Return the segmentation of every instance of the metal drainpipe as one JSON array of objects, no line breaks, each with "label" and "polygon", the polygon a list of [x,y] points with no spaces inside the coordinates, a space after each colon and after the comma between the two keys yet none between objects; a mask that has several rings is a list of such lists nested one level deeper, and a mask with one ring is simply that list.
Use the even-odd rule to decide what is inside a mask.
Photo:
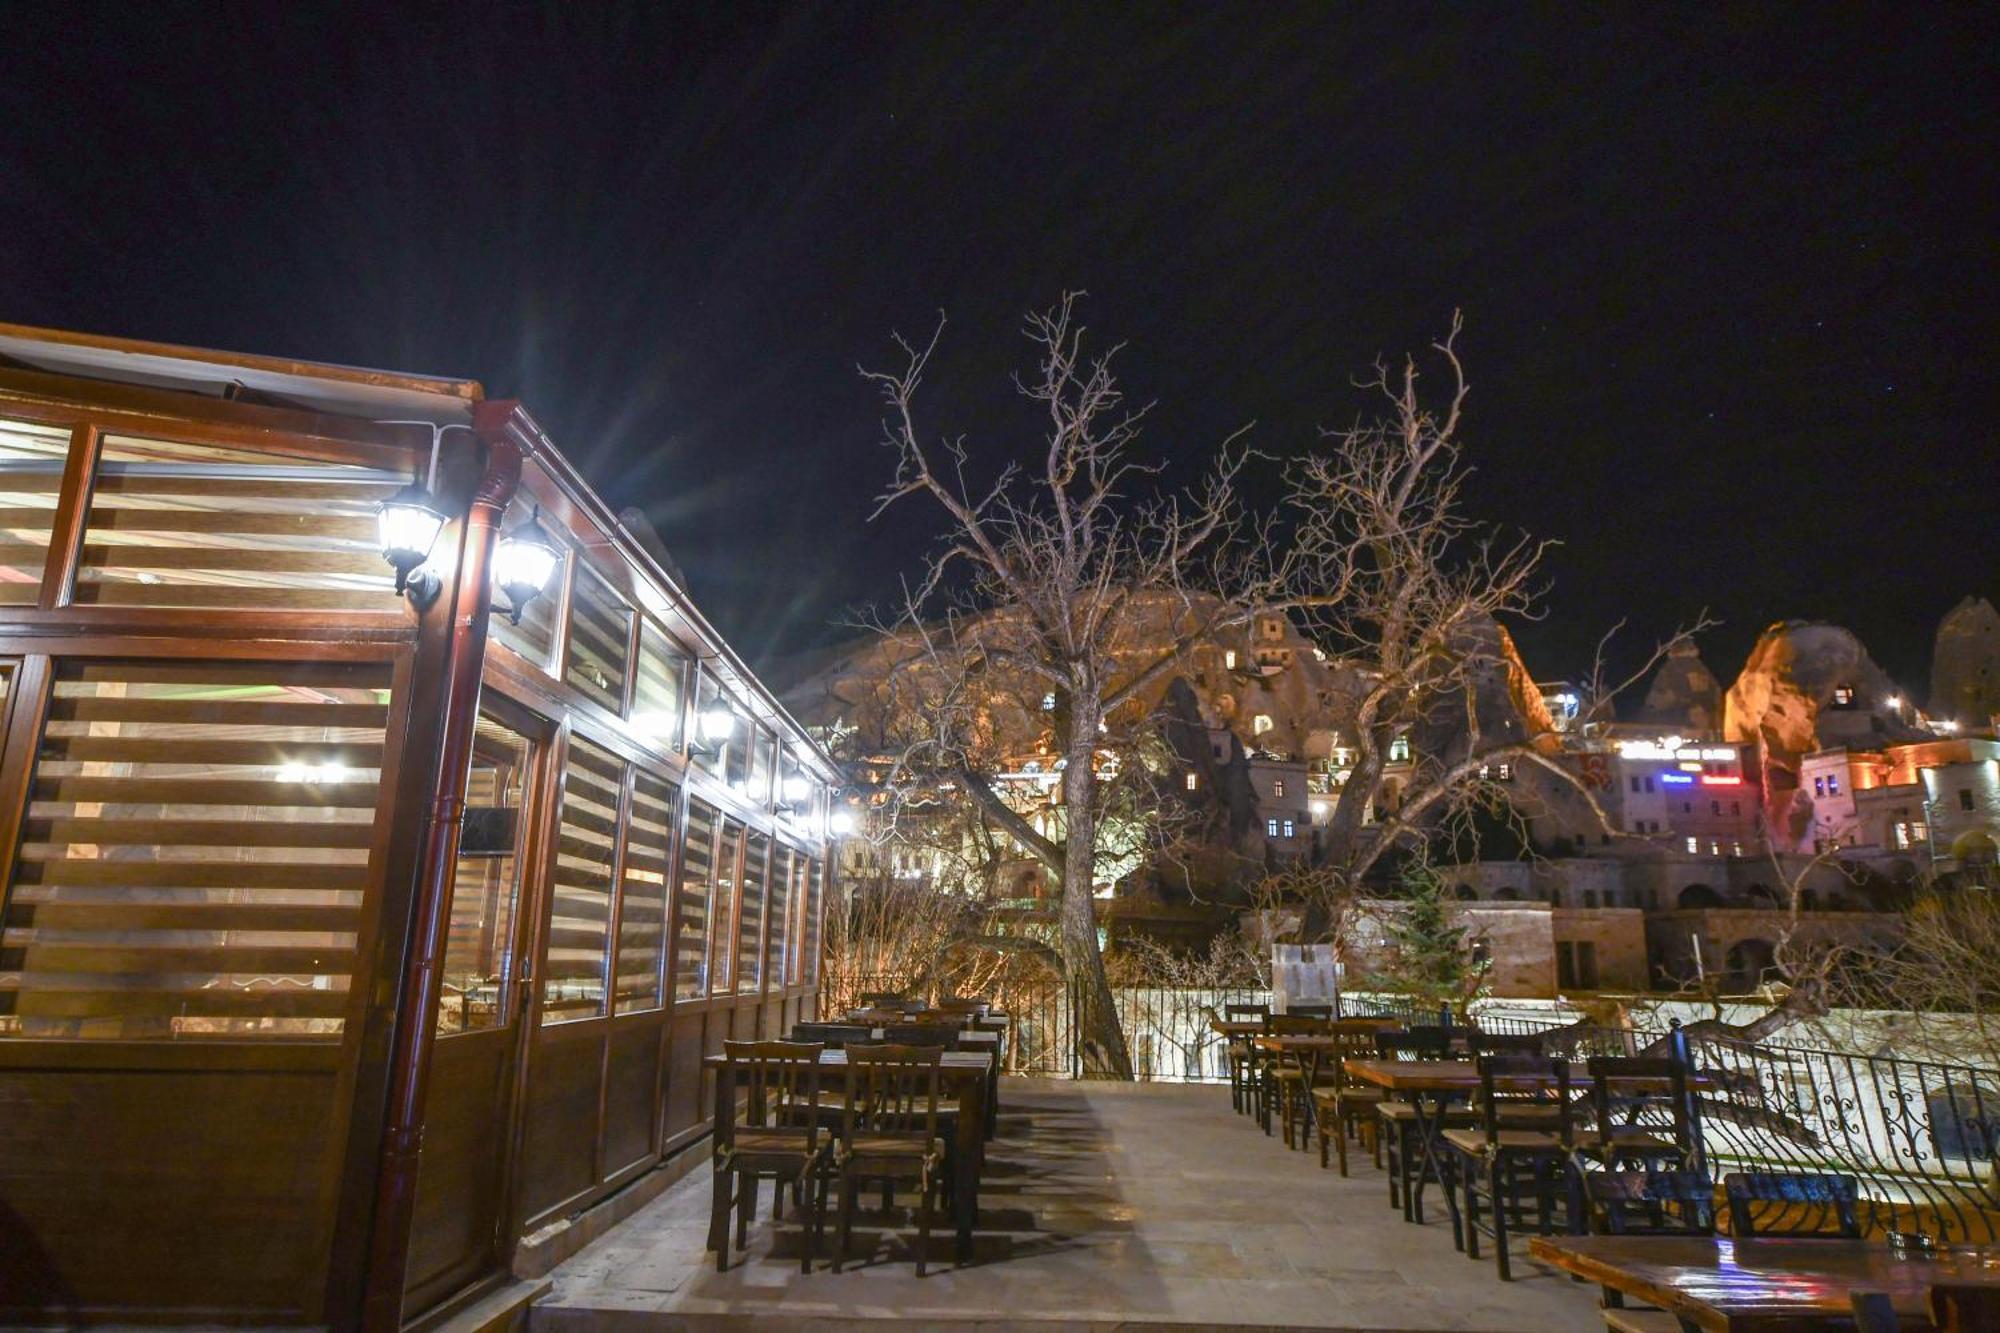
[{"label": "metal drainpipe", "polygon": [[391,1081],[369,1248],[362,1328],[390,1333],[399,1327],[421,1152],[426,1095],[434,1037],[429,1017],[438,1001],[449,918],[448,901],[465,808],[465,794],[482,669],[486,622],[491,600],[489,564],[501,519],[520,482],[522,451],[498,431],[479,430],[488,449],[487,464],[468,507],[462,560],[455,584],[444,700],[445,719],[436,792],[423,833],[418,900],[390,1055]]}]

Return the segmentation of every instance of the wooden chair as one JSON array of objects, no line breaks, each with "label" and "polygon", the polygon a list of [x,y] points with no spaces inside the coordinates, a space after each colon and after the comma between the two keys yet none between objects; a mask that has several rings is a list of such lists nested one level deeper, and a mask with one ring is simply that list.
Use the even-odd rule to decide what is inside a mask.
[{"label": "wooden chair", "polygon": [[[736,1243],[739,1250],[746,1247],[748,1226],[756,1207],[759,1182],[766,1174],[774,1178],[773,1221],[779,1219],[786,1182],[793,1185],[795,1203],[804,1206],[828,1144],[820,1127],[819,1105],[821,1043],[769,1042],[724,1042],[726,1067],[717,1075],[748,1091],[739,1117],[729,1117],[715,1128],[711,1233],[719,1273],[727,1269],[731,1202],[736,1210]],[[807,1225],[800,1270],[809,1272],[815,1249],[815,1227]]]},{"label": "wooden chair", "polygon": [[856,1024],[803,1022],[794,1024],[789,1039],[795,1042],[818,1042],[834,1050],[850,1044],[861,1044],[873,1040],[873,1028]]},{"label": "wooden chair", "polygon": [[[1519,1226],[1524,1169],[1536,1202],[1538,1229],[1542,1235],[1552,1234],[1557,1181],[1568,1182],[1568,1161],[1573,1145],[1568,1061],[1562,1059],[1522,1054],[1483,1055],[1478,1061],[1481,1088],[1477,1105],[1483,1122],[1477,1129],[1449,1128],[1443,1134],[1447,1160],[1463,1194],[1462,1227],[1453,1219],[1467,1257],[1477,1259],[1482,1194],[1490,1206],[1496,1270],[1502,1281],[1511,1280],[1508,1246],[1509,1213]],[[1507,1127],[1517,1111],[1532,1109],[1543,1128],[1520,1129]]]},{"label": "wooden chair", "polygon": [[859,992],[858,1001],[859,1007],[863,1009],[898,1009],[905,998],[901,992],[877,992]]},{"label": "wooden chair", "polygon": [[[1232,1107],[1240,1115],[1248,1109],[1251,1093],[1246,1080],[1246,1072],[1253,1064],[1253,1049],[1248,1039],[1232,1037],[1226,1042],[1225,1053],[1230,1079]],[[1268,1004],[1226,1003],[1223,1008],[1224,1022],[1266,1022],[1272,1013]]]},{"label": "wooden chair", "polygon": [[[932,1217],[946,1182],[946,1143],[940,1132],[939,1090],[943,1048],[935,1046],[904,1046],[883,1044],[849,1051],[846,1107],[829,1175],[839,1177],[840,1215],[834,1270],[838,1272],[848,1252],[857,1186],[864,1180],[881,1180],[885,1215],[892,1206],[895,1184],[915,1184],[919,1189],[916,1275],[925,1275]],[[823,1176],[820,1216],[823,1220],[825,1180]]]},{"label": "wooden chair", "polygon": [[[1259,1094],[1258,1113],[1260,1125],[1268,1136],[1271,1132],[1274,1103],[1280,1112],[1287,1146],[1293,1146],[1292,1121],[1294,1103],[1304,1095],[1300,1091],[1307,1076],[1299,1056],[1265,1052],[1254,1047]],[[1318,1035],[1327,1032],[1330,1020],[1273,1014],[1266,1021],[1265,1030],[1268,1035]]]},{"label": "wooden chair", "polygon": [[1322,1019],[1331,1019],[1336,1017],[1333,1003],[1308,1002],[1290,1004],[1286,1011],[1287,1015],[1292,1016]]},{"label": "wooden chair", "polygon": [[1475,1059],[1480,1055],[1505,1053],[1539,1055],[1544,1053],[1543,1040],[1538,1034],[1490,1033],[1473,1027],[1466,1034],[1468,1053]]},{"label": "wooden chair", "polygon": [[1577,1134],[1578,1151],[1611,1169],[1632,1168],[1653,1172],[1674,1171],[1686,1164],[1694,1148],[1685,1066],[1676,1059],[1596,1057],[1588,1062],[1595,1127]]},{"label": "wooden chair", "polygon": [[[1412,1197],[1417,1165],[1423,1161],[1422,1146],[1414,1140],[1418,1124],[1415,1106],[1406,1101],[1387,1096],[1377,1107],[1378,1132],[1376,1142],[1388,1180],[1390,1207],[1404,1206],[1406,1218],[1416,1218],[1406,1201]],[[1387,1028],[1376,1036],[1377,1059],[1438,1060],[1453,1058],[1454,1030],[1438,1025]],[[1479,1123],[1477,1115],[1461,1107],[1444,1112],[1439,1128],[1467,1127]]]},{"label": "wooden chair", "polygon": [[936,1046],[946,1050],[956,1050],[961,1029],[957,1024],[936,1022],[924,1023],[910,1022],[886,1025],[883,1030],[883,1039],[887,1044],[914,1046]]},{"label": "wooden chair", "polygon": [[1348,1139],[1359,1137],[1374,1155],[1379,1129],[1377,1112],[1386,1098],[1385,1089],[1359,1081],[1346,1072],[1345,1061],[1351,1058],[1366,1058],[1376,1053],[1376,1036],[1395,1025],[1391,1019],[1342,1019],[1332,1025],[1339,1047],[1322,1062],[1328,1086],[1315,1089],[1312,1095],[1314,1126],[1317,1133],[1321,1169],[1327,1168],[1330,1141],[1337,1151],[1339,1175],[1348,1175]]},{"label": "wooden chair", "polygon": [[[1714,1184],[1704,1173],[1684,1171],[1593,1171],[1582,1174],[1582,1183],[1593,1229],[1605,1235],[1713,1235],[1716,1216]],[[1661,1310],[1623,1308],[1623,1294],[1607,1286],[1600,1291],[1607,1333],[1681,1333],[1678,1317]]]},{"label": "wooden chair", "polygon": [[1888,1293],[1877,1289],[1856,1288],[1850,1291],[1850,1305],[1854,1316],[1853,1325],[1857,1333],[1899,1333],[1900,1322]]},{"label": "wooden chair", "polygon": [[[1858,1216],[1858,1188],[1855,1178],[1830,1173],[1727,1173],[1723,1179],[1732,1236],[1743,1239],[1770,1237],[1859,1239],[1862,1234]],[[1778,1214],[1778,1225],[1757,1216],[1757,1205],[1767,1205]]]}]

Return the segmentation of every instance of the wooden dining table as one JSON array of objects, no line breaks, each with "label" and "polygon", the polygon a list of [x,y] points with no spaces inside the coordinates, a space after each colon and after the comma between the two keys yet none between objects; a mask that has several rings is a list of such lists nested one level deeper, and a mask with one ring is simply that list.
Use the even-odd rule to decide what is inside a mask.
[{"label": "wooden dining table", "polygon": [[[991,1061],[991,1054],[972,1051],[945,1051],[941,1057],[940,1094],[958,1100],[959,1106],[953,1148],[953,1206],[958,1259],[965,1263],[972,1254],[972,1234],[978,1218],[978,1194],[988,1122],[986,1107]],[[713,1114],[717,1125],[735,1113],[735,1081],[726,1076],[731,1064],[725,1055],[705,1056],[703,1068],[715,1073]],[[830,1074],[845,1088],[848,1063],[845,1050],[827,1049],[817,1058],[824,1078]]]},{"label": "wooden dining table", "polygon": [[[1476,1060],[1413,1060],[1348,1058],[1342,1065],[1351,1077],[1386,1089],[1411,1105],[1420,1163],[1401,1194],[1405,1220],[1423,1223],[1422,1200],[1426,1179],[1439,1174],[1437,1147],[1444,1113],[1453,1102],[1468,1099],[1483,1086]],[[1523,1091],[1549,1085],[1546,1076],[1497,1077],[1495,1087]],[[1592,1086],[1588,1060],[1569,1065],[1569,1083],[1573,1091],[1586,1091]],[[1714,1076],[1698,1070],[1690,1072],[1685,1083],[1690,1092],[1720,1086]],[[1689,1106],[1689,1119],[1697,1157],[1702,1153],[1700,1122],[1696,1107]],[[1447,1189],[1447,1205],[1456,1213],[1456,1201]]]},{"label": "wooden dining table", "polygon": [[1529,1238],[1529,1252],[1535,1259],[1667,1311],[1679,1318],[1683,1329],[1725,1333],[1788,1333],[1823,1321],[1828,1327],[1851,1326],[1850,1292],[1859,1287],[1886,1292],[1903,1330],[1932,1330],[1928,1293],[1934,1283],[1960,1283],[2000,1287],[2000,1246],[1949,1248],[1931,1257],[1901,1257],[1884,1242],[1833,1238],[1739,1239],[1701,1236],[1541,1236]]}]

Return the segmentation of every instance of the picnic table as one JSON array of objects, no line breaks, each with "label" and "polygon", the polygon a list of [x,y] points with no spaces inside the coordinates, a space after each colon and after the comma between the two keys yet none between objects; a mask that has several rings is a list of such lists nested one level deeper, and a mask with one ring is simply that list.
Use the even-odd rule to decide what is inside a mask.
[{"label": "picnic table", "polygon": [[[972,1233],[978,1217],[978,1189],[988,1125],[987,1092],[992,1061],[990,1052],[943,1052],[940,1069],[940,1094],[960,1102],[953,1148],[953,1209],[959,1261],[969,1262],[972,1252]],[[724,1075],[730,1066],[726,1056],[717,1054],[704,1057],[703,1069],[716,1073],[713,1112],[717,1125],[735,1113],[734,1081]],[[823,1078],[832,1073],[839,1086],[845,1087],[848,1062],[845,1050],[828,1049],[818,1056]]]},{"label": "picnic table", "polygon": [[2000,1247],[1954,1247],[1927,1258],[1902,1258],[1882,1242],[1833,1238],[1742,1239],[1670,1236],[1531,1237],[1528,1251],[1536,1259],[1673,1313],[1685,1329],[1729,1333],[1773,1333],[1824,1320],[1830,1327],[1851,1320],[1850,1291],[1861,1287],[1886,1292],[1904,1330],[1932,1329],[1927,1292],[1936,1282],[2000,1286]]}]

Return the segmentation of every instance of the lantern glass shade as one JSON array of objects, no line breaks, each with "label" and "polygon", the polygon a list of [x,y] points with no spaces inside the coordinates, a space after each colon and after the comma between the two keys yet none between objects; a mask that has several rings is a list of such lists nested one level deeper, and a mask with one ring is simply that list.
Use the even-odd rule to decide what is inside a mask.
[{"label": "lantern glass shade", "polygon": [[531,600],[545,591],[561,559],[560,549],[535,518],[502,537],[494,552],[493,573],[495,585],[509,597],[511,619],[518,623],[522,612]]},{"label": "lantern glass shade", "polygon": [[421,484],[411,483],[384,501],[378,512],[378,529],[382,555],[397,571],[397,592],[403,591],[409,573],[427,560],[446,519],[431,494]]},{"label": "lantern glass shade", "polygon": [[812,785],[808,778],[800,774],[792,774],[785,777],[782,784],[783,799],[786,804],[794,806],[805,806],[811,797]]},{"label": "lantern glass shade", "polygon": [[853,814],[846,810],[836,810],[829,815],[828,826],[830,832],[835,835],[846,835],[852,833],[855,827],[855,820]]},{"label": "lantern glass shade", "polygon": [[727,740],[733,734],[736,724],[736,713],[727,707],[713,707],[701,714],[699,720],[701,739],[712,745],[717,745]]}]

